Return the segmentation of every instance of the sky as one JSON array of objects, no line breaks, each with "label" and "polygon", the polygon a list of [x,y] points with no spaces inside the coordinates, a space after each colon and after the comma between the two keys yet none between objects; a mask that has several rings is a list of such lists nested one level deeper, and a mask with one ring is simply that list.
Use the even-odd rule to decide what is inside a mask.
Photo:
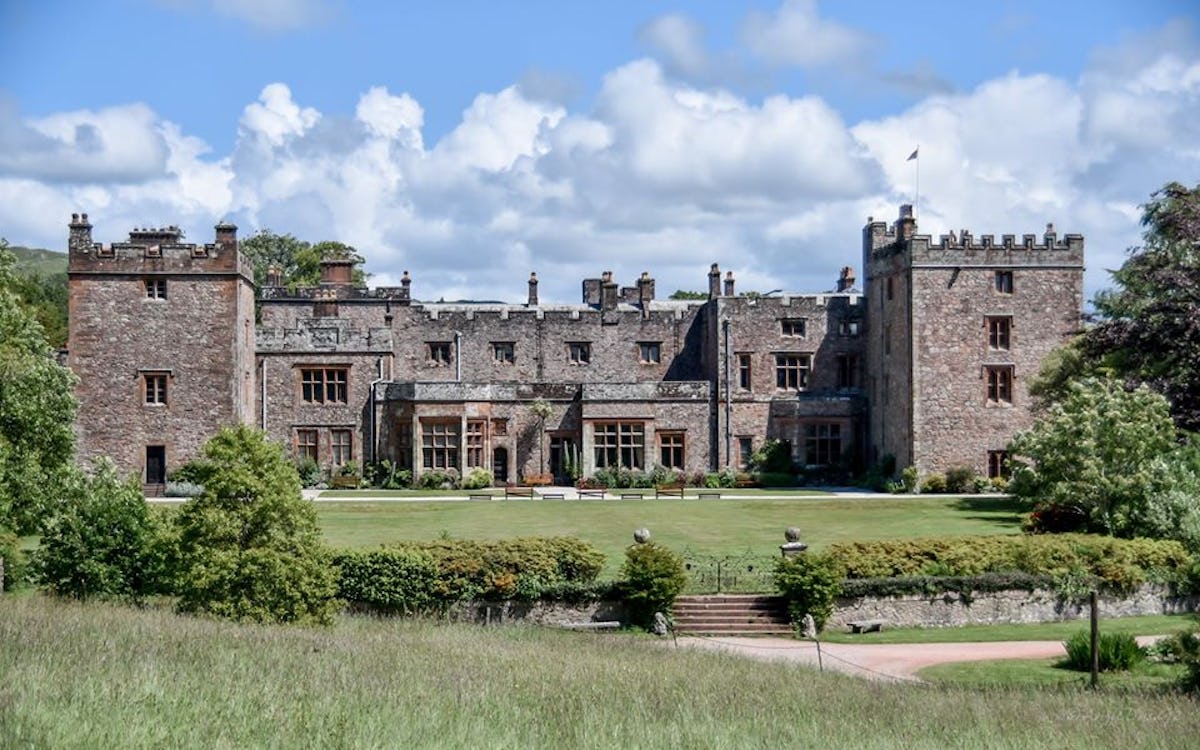
[{"label": "sky", "polygon": [[530,271],[538,272],[542,301],[578,302],[581,280],[611,270],[623,286],[650,271],[661,297],[676,289],[704,290],[711,262],[735,273],[739,290],[821,292],[834,286],[840,267],[861,265],[861,228],[869,217],[893,221],[901,203],[916,203],[920,233],[1039,234],[1047,227],[1085,235],[1085,297],[1092,298],[1141,238],[1140,207],[1166,182],[1200,183],[1200,33],[1195,3],[1171,0],[966,3],[796,0],[383,2],[326,0],[0,0],[0,236],[12,243],[64,250],[70,213],[88,212],[97,242],[122,241],[132,227],[177,224],[196,242],[212,241],[214,224],[233,220],[243,238],[265,228],[311,241],[338,240],[357,247],[375,284],[392,285],[408,269],[416,298],[524,300]]}]

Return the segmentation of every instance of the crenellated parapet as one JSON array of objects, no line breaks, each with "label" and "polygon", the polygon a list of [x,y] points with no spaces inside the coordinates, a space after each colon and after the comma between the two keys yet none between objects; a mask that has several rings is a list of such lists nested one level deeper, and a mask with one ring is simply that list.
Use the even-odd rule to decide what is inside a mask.
[{"label": "crenellated parapet", "polygon": [[72,214],[68,238],[69,272],[73,274],[136,274],[140,275],[201,274],[239,275],[251,281],[254,277],[252,264],[237,251],[236,226],[223,223],[216,226],[216,242],[203,244],[179,242],[184,234],[179,227],[139,228],[130,231],[127,241],[107,244],[92,241],[92,226],[85,214]]}]

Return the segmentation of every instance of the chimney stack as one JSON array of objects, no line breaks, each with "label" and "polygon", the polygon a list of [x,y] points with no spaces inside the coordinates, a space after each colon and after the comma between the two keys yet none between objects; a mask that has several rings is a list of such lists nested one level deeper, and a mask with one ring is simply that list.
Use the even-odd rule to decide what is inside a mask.
[{"label": "chimney stack", "polygon": [[69,227],[69,236],[68,247],[69,253],[87,253],[91,251],[93,245],[92,236],[92,226],[88,220],[88,213],[78,214],[73,213]]},{"label": "chimney stack", "polygon": [[618,303],[619,292],[618,285],[613,279],[613,274],[610,270],[602,273],[601,284],[601,310],[606,311],[615,310]]},{"label": "chimney stack", "polygon": [[720,296],[721,279],[719,265],[716,263],[712,263],[708,277],[709,284],[708,287],[708,295],[710,300]]},{"label": "chimney stack", "polygon": [[237,226],[227,221],[222,221],[215,226],[215,242],[219,247],[221,251],[232,250],[237,250]]},{"label": "chimney stack", "polygon": [[728,271],[724,283],[724,296],[731,297],[735,297],[735,283],[734,276],[732,271]]},{"label": "chimney stack", "polygon": [[531,272],[528,282],[528,306],[538,306],[539,302],[538,293],[538,280],[536,272]]},{"label": "chimney stack", "polygon": [[850,291],[854,286],[856,280],[855,273],[852,267],[847,266],[842,268],[837,284],[837,291],[841,293]]},{"label": "chimney stack", "polygon": [[655,283],[653,278],[651,278],[648,272],[644,271],[641,275],[637,283],[638,289],[639,302],[643,309],[647,307],[649,302],[653,301],[655,297]]},{"label": "chimney stack", "polygon": [[898,240],[905,241],[910,239],[914,236],[916,229],[916,220],[914,217],[912,204],[901,204],[899,212],[899,216],[896,226],[896,235]]},{"label": "chimney stack", "polygon": [[405,270],[400,281],[401,285],[401,299],[406,305],[411,299],[410,287],[411,285],[411,279],[408,270]]},{"label": "chimney stack", "polygon": [[266,274],[266,286],[271,287],[278,287],[282,286],[282,269],[278,266],[273,264],[268,267]]}]

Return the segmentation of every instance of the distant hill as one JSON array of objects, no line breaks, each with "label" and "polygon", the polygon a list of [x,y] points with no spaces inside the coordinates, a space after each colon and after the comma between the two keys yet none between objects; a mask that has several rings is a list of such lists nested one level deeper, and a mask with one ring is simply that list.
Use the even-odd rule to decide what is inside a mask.
[{"label": "distant hill", "polygon": [[37,274],[43,277],[67,272],[68,258],[66,253],[52,251],[47,249],[10,245],[9,250],[13,252],[17,260],[13,270],[18,274],[25,276]]}]

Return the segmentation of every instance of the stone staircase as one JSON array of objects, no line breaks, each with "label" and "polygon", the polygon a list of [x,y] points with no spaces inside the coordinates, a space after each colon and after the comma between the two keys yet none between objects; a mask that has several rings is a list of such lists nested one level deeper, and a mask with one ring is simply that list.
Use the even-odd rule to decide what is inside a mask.
[{"label": "stone staircase", "polygon": [[681,596],[676,599],[673,609],[676,633],[682,635],[789,635],[792,631],[785,604],[781,598],[773,596],[718,594],[701,596]]}]

